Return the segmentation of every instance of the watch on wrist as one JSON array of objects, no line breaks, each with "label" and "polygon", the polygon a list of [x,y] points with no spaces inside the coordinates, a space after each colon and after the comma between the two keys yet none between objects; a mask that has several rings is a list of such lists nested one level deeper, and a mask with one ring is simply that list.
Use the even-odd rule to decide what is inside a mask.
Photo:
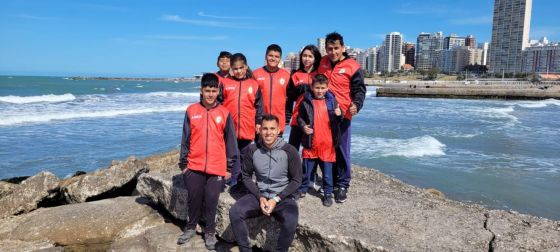
[{"label": "watch on wrist", "polygon": [[273,199],[276,203],[279,203],[281,200],[282,199],[278,196],[274,196]]}]

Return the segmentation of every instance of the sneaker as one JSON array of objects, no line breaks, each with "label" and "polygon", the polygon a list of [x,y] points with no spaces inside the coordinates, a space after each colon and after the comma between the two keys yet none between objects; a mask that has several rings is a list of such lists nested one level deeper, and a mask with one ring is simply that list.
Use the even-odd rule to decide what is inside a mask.
[{"label": "sneaker", "polygon": [[332,206],[333,202],[332,196],[326,196],[325,198],[324,196],[322,200],[323,206],[328,207]]},{"label": "sneaker", "polygon": [[344,203],[347,199],[347,189],[345,188],[339,188],[335,195],[335,199],[337,203]]},{"label": "sneaker", "polygon": [[205,247],[209,250],[216,250],[217,238],[216,239],[215,234],[205,234]]},{"label": "sneaker", "polygon": [[180,245],[187,243],[190,239],[194,237],[196,233],[195,230],[185,230],[183,234],[180,236],[179,237],[177,241],[177,244]]},{"label": "sneaker", "polygon": [[306,195],[306,193],[302,192],[298,192],[300,191],[296,192],[293,195],[294,200],[298,201],[300,198],[304,198]]},{"label": "sneaker", "polygon": [[305,198],[306,197],[306,193],[304,192],[300,192],[302,193],[298,193],[300,194],[299,197],[300,198]]}]

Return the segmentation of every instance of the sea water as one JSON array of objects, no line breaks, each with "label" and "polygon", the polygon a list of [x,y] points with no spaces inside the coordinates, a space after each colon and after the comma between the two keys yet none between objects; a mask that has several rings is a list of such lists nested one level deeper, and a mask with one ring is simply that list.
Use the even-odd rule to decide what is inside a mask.
[{"label": "sea water", "polygon": [[[380,98],[375,96],[375,87],[369,87],[363,110],[352,120],[352,162],[359,165],[374,168],[403,181],[424,188],[436,188],[452,199],[482,204],[491,208],[512,210],[560,220],[560,100],[537,101],[427,99],[421,98]],[[142,157],[177,149],[180,143],[182,124],[186,107],[199,100],[198,83],[149,82],[131,81],[74,80],[61,77],[38,77],[0,76],[0,178],[32,175],[46,169],[63,178],[78,170],[91,171],[108,166],[112,160],[122,160],[131,155]]]}]

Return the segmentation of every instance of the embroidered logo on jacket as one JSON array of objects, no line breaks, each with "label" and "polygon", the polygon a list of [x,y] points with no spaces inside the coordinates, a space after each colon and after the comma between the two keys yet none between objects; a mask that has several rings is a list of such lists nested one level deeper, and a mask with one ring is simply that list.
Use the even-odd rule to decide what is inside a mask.
[{"label": "embroidered logo on jacket", "polygon": [[284,85],[285,83],[285,79],[283,78],[282,77],[279,81],[281,85]]},{"label": "embroidered logo on jacket", "polygon": [[223,117],[219,116],[215,118],[216,123],[220,124],[222,122],[222,118]]},{"label": "embroidered logo on jacket", "polygon": [[249,87],[247,91],[248,91],[249,94],[252,94],[253,92],[253,88],[251,87]]},{"label": "embroidered logo on jacket", "polygon": [[257,80],[260,81],[267,79],[264,77],[258,77]]},{"label": "embroidered logo on jacket", "polygon": [[195,115],[191,116],[191,120],[197,119],[201,119],[202,117],[202,115],[198,114],[199,115]]},{"label": "embroidered logo on jacket", "polygon": [[346,69],[344,68],[343,68],[339,70],[339,74],[343,74],[346,73]]}]

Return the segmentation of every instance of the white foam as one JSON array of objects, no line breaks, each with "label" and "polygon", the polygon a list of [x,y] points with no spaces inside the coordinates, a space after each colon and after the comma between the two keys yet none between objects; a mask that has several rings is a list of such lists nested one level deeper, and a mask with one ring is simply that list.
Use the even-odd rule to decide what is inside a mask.
[{"label": "white foam", "polygon": [[446,155],[445,152],[446,145],[440,142],[435,138],[429,135],[407,139],[397,139],[373,138],[364,136],[354,135],[352,138],[352,150],[353,154],[375,157],[401,156],[409,158],[429,156],[442,156]]},{"label": "white foam", "polygon": [[57,120],[65,120],[83,118],[115,117],[120,116],[135,115],[139,114],[154,113],[168,112],[185,111],[186,106],[183,105],[179,106],[156,108],[129,109],[102,111],[84,111],[40,114],[28,115],[6,116],[0,119],[0,125],[5,126],[27,123],[36,123],[47,122]]},{"label": "white foam", "polygon": [[77,98],[73,94],[68,93],[61,95],[55,95],[53,94],[37,96],[0,96],[0,102],[10,103],[17,104],[40,103],[48,103],[65,102],[74,100]]},{"label": "white foam", "polygon": [[145,95],[152,97],[170,97],[174,98],[189,97],[199,97],[200,95],[200,93],[188,92],[151,92],[153,93],[148,93]]},{"label": "white foam", "polygon": [[507,119],[514,122],[518,122],[518,118],[513,115],[509,114],[515,111],[513,106],[509,106],[507,107],[496,108],[492,108],[482,109],[484,110],[480,111],[488,117],[494,118]]},{"label": "white foam", "polygon": [[553,105],[560,106],[560,100],[552,99],[546,99],[548,100],[533,101],[521,102],[514,104],[516,105],[525,108],[541,108],[546,107],[550,105]]}]

